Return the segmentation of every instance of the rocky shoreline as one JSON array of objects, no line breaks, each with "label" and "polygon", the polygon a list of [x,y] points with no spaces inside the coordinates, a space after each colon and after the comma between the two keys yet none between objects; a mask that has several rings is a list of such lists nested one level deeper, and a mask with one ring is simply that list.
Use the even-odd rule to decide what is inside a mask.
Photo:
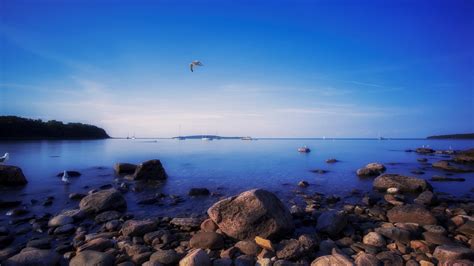
[{"label": "rocky shoreline", "polygon": [[[274,193],[261,189],[253,189],[232,197],[219,199],[207,210],[207,214],[198,214],[187,217],[148,217],[140,220],[127,211],[127,202],[123,195],[131,189],[125,182],[113,187],[104,187],[90,190],[88,194],[70,194],[70,198],[78,201],[77,208],[64,210],[54,215],[47,213],[32,216],[21,202],[1,202],[0,207],[9,210],[11,217],[7,224],[0,224],[0,265],[164,265],[233,265],[238,266],[253,265],[474,265],[474,202],[469,198],[455,198],[434,191],[430,183],[421,178],[385,172],[387,167],[379,163],[372,163],[356,171],[359,177],[373,178],[373,190],[366,193],[354,190],[351,195],[357,201],[349,203],[336,196],[305,192],[310,183],[303,180],[296,185],[295,195],[300,201],[282,202]],[[406,151],[423,155],[442,154],[447,156],[446,160],[435,162],[431,166],[445,174],[463,172],[472,172],[474,168],[474,150],[462,151],[437,151],[427,148]],[[149,182],[165,180],[168,175],[159,160],[151,160],[138,165],[124,163],[116,164],[114,168],[117,174],[132,182]],[[19,167],[0,165],[1,186],[25,185],[27,181]],[[194,188],[189,191],[189,196],[198,197],[212,194],[205,188]],[[441,176],[429,181],[434,182],[463,181],[458,179]],[[32,236],[22,241],[15,241],[27,233]],[[23,231],[18,230],[18,225],[28,225]],[[427,161],[420,157],[419,162],[424,165]],[[180,200],[177,196],[174,203],[179,204]]]}]

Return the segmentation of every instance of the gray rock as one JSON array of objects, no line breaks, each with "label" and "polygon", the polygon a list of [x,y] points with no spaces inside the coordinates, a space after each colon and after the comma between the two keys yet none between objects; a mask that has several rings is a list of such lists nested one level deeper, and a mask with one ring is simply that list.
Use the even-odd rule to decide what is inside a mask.
[{"label": "gray rock", "polygon": [[194,249],[189,253],[182,259],[180,260],[179,265],[180,266],[211,266],[211,262],[207,253],[201,249]]},{"label": "gray rock", "polygon": [[2,265],[8,266],[29,265],[42,266],[57,265],[61,258],[59,254],[53,251],[33,248],[26,248],[19,253],[11,257],[5,261]]},{"label": "gray rock", "polygon": [[234,245],[242,254],[256,256],[260,253],[260,251],[263,249],[259,246],[258,246],[256,242],[252,240],[243,240],[238,242]]},{"label": "gray rock", "polygon": [[373,246],[378,247],[382,247],[386,245],[386,242],[382,235],[376,232],[370,232],[363,237],[363,242],[364,244]]},{"label": "gray rock", "polygon": [[114,166],[114,170],[116,174],[120,175],[121,174],[132,174],[136,171],[137,165],[128,163],[116,163]]},{"label": "gray rock", "polygon": [[74,221],[72,217],[61,214],[54,217],[49,220],[48,225],[50,227],[57,227],[62,226],[68,224],[72,224]]},{"label": "gray rock", "polygon": [[391,227],[389,228],[376,228],[375,231],[376,232],[390,239],[406,244],[410,242],[410,232],[404,229],[399,228],[395,227]]},{"label": "gray rock", "polygon": [[356,258],[355,260],[355,264],[358,266],[382,266],[382,264],[379,259],[375,256],[374,255],[363,252],[359,252],[361,253],[358,253]]},{"label": "gray rock", "polygon": [[87,213],[98,213],[103,212],[109,210],[118,210],[122,211],[126,209],[127,205],[125,200],[121,193],[114,189],[109,189],[105,190],[102,190],[91,194],[83,198],[80,202],[79,206],[81,210]]},{"label": "gray rock", "polygon": [[189,244],[191,248],[213,249],[220,249],[224,247],[224,241],[223,237],[219,234],[214,232],[198,232],[190,239]]},{"label": "gray rock", "polygon": [[426,209],[422,206],[414,204],[409,204],[401,206],[396,206],[387,212],[387,216],[390,222],[394,223],[398,222],[405,223],[416,223],[422,225],[436,224],[437,220],[430,211]]},{"label": "gray rock", "polygon": [[157,249],[150,257],[150,262],[154,263],[157,262],[166,265],[174,265],[178,263],[181,257],[175,250],[171,249],[167,250]]},{"label": "gray rock", "polygon": [[88,251],[84,251],[77,253],[75,257],[73,257],[69,264],[69,266],[83,266],[87,265],[102,266],[111,266],[115,264],[115,260],[114,257],[107,253],[100,252],[87,250]]},{"label": "gray rock", "polygon": [[327,211],[322,213],[318,218],[317,220],[317,224],[316,228],[318,231],[326,233],[331,236],[335,236],[344,229],[344,228],[347,224],[347,218],[344,212],[340,212],[333,210],[329,211]]},{"label": "gray rock", "polygon": [[279,243],[276,253],[278,259],[295,259],[302,255],[304,251],[303,247],[301,245],[298,240],[294,239],[290,239],[288,240],[284,240]]},{"label": "gray rock", "polygon": [[431,187],[424,179],[414,177],[410,177],[396,174],[384,174],[379,176],[375,179],[373,183],[373,187],[378,190],[385,191],[389,188],[393,188],[393,187],[397,188],[401,192],[416,192],[423,191]]},{"label": "gray rock", "polygon": [[386,168],[383,164],[379,163],[369,163],[364,167],[357,170],[357,175],[362,177],[367,176],[376,176],[382,174],[384,171],[385,173]]},{"label": "gray rock", "polygon": [[423,205],[429,206],[430,205],[434,202],[435,198],[434,194],[431,191],[427,190],[418,195],[418,197],[414,199],[414,203],[418,204]]},{"label": "gray rock", "polygon": [[142,236],[145,234],[156,230],[158,226],[156,222],[149,220],[127,220],[123,225],[121,231],[124,236],[131,236],[129,237],[138,236]]},{"label": "gray rock", "polygon": [[208,209],[209,216],[226,235],[241,240],[252,239],[258,236],[266,238],[272,238],[285,235],[293,231],[294,227],[292,216],[286,207],[273,193],[260,189],[256,189],[244,192],[240,195],[222,200],[216,203]]},{"label": "gray rock", "polygon": [[155,159],[156,160],[151,160],[144,162],[137,167],[133,175],[130,175],[126,177],[133,180],[164,180],[168,177],[160,161]]},{"label": "gray rock", "polygon": [[104,223],[112,220],[116,220],[120,218],[123,215],[119,212],[115,211],[106,211],[99,214],[95,217],[95,221],[98,223]]}]

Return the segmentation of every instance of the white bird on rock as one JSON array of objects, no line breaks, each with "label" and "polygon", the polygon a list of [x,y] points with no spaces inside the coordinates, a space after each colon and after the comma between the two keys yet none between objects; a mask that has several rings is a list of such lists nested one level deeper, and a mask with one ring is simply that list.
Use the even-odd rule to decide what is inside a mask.
[{"label": "white bird on rock", "polygon": [[9,153],[5,153],[4,156],[0,157],[0,163],[2,163],[6,162],[9,158]]},{"label": "white bird on rock", "polygon": [[63,175],[61,179],[65,184],[69,184],[70,183],[69,178],[69,176],[66,170],[63,172]]},{"label": "white bird on rock", "polygon": [[199,61],[196,60],[190,63],[190,68],[191,72],[194,72],[194,67],[201,66],[203,66],[203,64]]}]

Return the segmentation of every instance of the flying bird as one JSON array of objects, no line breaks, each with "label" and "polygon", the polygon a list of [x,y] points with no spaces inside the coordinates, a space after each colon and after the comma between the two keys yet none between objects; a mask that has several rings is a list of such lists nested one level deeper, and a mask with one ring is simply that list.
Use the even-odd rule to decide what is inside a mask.
[{"label": "flying bird", "polygon": [[9,153],[5,153],[4,156],[0,157],[0,163],[2,163],[6,162],[9,158]]},{"label": "flying bird", "polygon": [[69,176],[66,170],[63,172],[63,175],[61,179],[65,184],[69,184],[70,183],[69,178]]},{"label": "flying bird", "polygon": [[190,68],[191,72],[194,72],[194,67],[201,66],[203,66],[203,64],[199,61],[196,60],[190,63]]}]

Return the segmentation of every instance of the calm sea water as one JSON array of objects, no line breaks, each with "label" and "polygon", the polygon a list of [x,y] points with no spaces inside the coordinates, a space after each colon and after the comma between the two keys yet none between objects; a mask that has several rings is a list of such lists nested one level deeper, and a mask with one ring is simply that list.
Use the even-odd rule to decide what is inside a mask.
[{"label": "calm sea water", "polygon": [[[410,174],[410,171],[423,168],[426,173],[418,177],[429,179],[434,175],[443,175],[444,173],[417,162],[416,158],[425,157],[431,162],[442,159],[442,155],[422,156],[415,153],[408,153],[403,150],[429,145],[435,149],[465,149],[474,147],[474,141],[445,140],[264,140],[251,141],[233,140],[216,140],[212,141],[190,140],[183,141],[166,139],[152,140],[139,140],[110,139],[93,141],[42,141],[0,142],[0,153],[9,152],[11,158],[8,163],[22,168],[29,182],[24,188],[16,190],[2,189],[0,198],[4,200],[22,199],[24,203],[29,203],[31,199],[42,200],[50,195],[55,197],[54,204],[45,210],[53,213],[65,208],[77,207],[77,202],[68,200],[68,194],[72,192],[80,192],[84,193],[93,188],[108,184],[114,184],[116,177],[113,172],[113,164],[117,162],[139,163],[151,159],[160,159],[170,178],[166,182],[141,193],[129,191],[126,195],[130,210],[136,213],[149,214],[187,214],[197,211],[202,211],[219,198],[214,197],[191,199],[185,195],[191,187],[205,187],[224,196],[232,195],[245,190],[258,187],[268,189],[275,192],[285,200],[291,199],[299,181],[306,180],[312,185],[306,190],[328,194],[345,195],[355,188],[365,191],[371,190],[372,178],[358,178],[354,171],[370,162],[380,162],[386,165],[388,173]],[[176,206],[139,206],[134,203],[148,193],[159,193],[180,195],[186,200]],[[466,178],[465,182],[432,183],[436,191],[448,192],[454,195],[467,195],[474,186],[474,174],[454,174]],[[76,170],[82,173],[82,177],[72,178],[71,185],[65,185],[55,175],[64,170]],[[295,149],[305,144],[312,149],[312,153],[304,154],[298,153]],[[330,165],[324,161],[329,158],[337,158],[340,162]],[[322,169],[330,171],[325,174],[311,173],[312,169]],[[40,212],[46,208],[38,204],[29,207]]]}]

